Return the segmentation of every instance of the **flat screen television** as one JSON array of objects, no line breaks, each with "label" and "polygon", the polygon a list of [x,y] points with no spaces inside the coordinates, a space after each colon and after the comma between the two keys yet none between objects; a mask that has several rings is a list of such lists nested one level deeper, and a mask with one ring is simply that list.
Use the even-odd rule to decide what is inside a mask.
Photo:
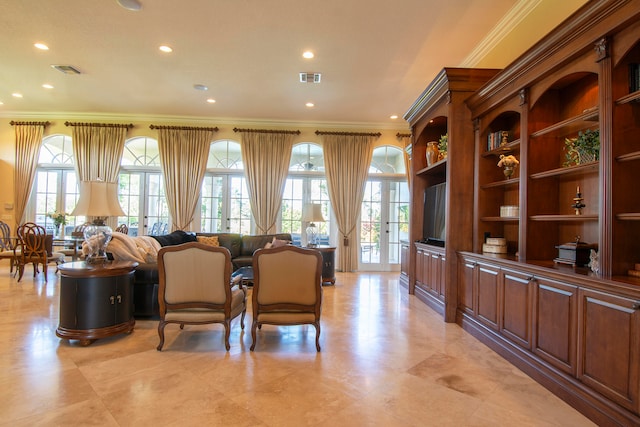
[{"label": "flat screen television", "polygon": [[427,188],[424,194],[424,211],[423,234],[423,242],[429,244],[437,246],[444,247],[445,243],[446,193],[446,182],[434,185]]}]

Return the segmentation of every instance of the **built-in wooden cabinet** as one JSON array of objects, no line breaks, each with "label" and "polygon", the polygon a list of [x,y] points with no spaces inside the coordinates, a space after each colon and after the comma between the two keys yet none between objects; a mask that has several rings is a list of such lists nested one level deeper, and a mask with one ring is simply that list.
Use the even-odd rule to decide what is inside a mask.
[{"label": "built-in wooden cabinet", "polygon": [[410,246],[409,242],[405,241],[400,241],[400,265],[401,269],[400,274],[400,278],[399,282],[401,286],[408,290],[409,286],[409,258]]},{"label": "built-in wooden cabinet", "polygon": [[[471,112],[475,138],[472,250],[458,250],[458,323],[600,425],[640,425],[640,281],[632,271],[640,268],[640,201],[633,190],[640,178],[640,2],[617,0],[594,0],[586,3],[580,10],[469,97],[466,102]],[[600,138],[599,157],[566,164],[565,140],[598,129]],[[599,261],[590,265],[568,265],[557,247],[578,241],[596,246]],[[482,253],[487,236],[507,239],[507,254]],[[513,155],[520,161],[515,173],[507,177],[498,165],[501,156]],[[577,192],[585,205],[576,211]],[[504,207],[517,206],[517,212]],[[447,165],[453,173],[454,162]]]},{"label": "built-in wooden cabinet", "polygon": [[[457,306],[457,250],[471,250],[472,241],[473,183],[474,143],[473,126],[470,113],[465,101],[474,91],[496,74],[498,70],[445,68],[434,79],[411,107],[404,117],[410,123],[412,131],[411,160],[412,185],[411,192],[410,241],[414,244],[410,247],[409,260],[409,293],[413,294],[443,313],[447,322],[455,321]],[[425,215],[435,207],[425,201],[429,189],[444,183],[445,202],[444,217],[438,219],[444,222],[444,248],[427,243],[429,236],[425,226]],[[439,141],[445,134],[448,138],[447,156],[428,166],[426,157],[427,143]]]}]

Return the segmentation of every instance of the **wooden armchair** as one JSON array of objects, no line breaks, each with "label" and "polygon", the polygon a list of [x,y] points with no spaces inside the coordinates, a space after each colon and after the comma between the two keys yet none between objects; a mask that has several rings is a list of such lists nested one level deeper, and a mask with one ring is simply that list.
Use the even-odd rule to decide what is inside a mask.
[{"label": "wooden armchair", "polygon": [[196,242],[191,242],[183,244],[163,247],[158,252],[158,265],[159,281],[158,296],[160,320],[158,330],[160,340],[157,350],[161,352],[164,342],[164,328],[169,323],[178,323],[183,330],[185,324],[197,325],[213,323],[223,323],[225,328],[225,345],[227,352],[230,348],[229,340],[231,320],[241,314],[241,326],[244,330],[244,319],[246,312],[246,287],[239,284],[241,276],[236,277],[235,283],[231,283],[231,258],[229,250],[223,247],[215,247]]},{"label": "wooden armchair", "polygon": [[316,351],[322,350],[319,343],[320,331],[320,321],[322,297],[321,275],[322,269],[322,257],[319,251],[288,245],[282,247],[267,249],[259,249],[254,253],[253,262],[254,282],[252,299],[253,311],[252,334],[252,344],[250,350],[254,350],[256,343],[256,329],[261,328],[263,324],[280,325],[291,325],[312,324],[316,330]]},{"label": "wooden armchair", "polygon": [[34,270],[34,278],[38,271],[38,265],[42,263],[45,280],[47,282],[47,268],[49,263],[53,262],[57,265],[64,262],[64,254],[52,251],[53,236],[46,234],[45,228],[34,223],[26,223],[19,226],[17,230],[18,242],[14,251],[16,255],[18,272],[18,281],[20,281],[23,275],[25,265],[32,263]]}]

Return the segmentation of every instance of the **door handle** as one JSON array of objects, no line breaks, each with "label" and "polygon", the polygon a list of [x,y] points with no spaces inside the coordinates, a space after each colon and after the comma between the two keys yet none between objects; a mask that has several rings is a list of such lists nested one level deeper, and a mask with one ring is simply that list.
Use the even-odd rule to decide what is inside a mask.
[{"label": "door handle", "polygon": [[114,296],[110,296],[110,302],[113,306],[115,302],[115,300]]}]

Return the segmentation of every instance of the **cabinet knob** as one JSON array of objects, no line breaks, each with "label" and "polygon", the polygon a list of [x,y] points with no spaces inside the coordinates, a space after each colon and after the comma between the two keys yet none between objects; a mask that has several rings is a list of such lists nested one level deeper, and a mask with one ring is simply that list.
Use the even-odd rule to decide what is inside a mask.
[{"label": "cabinet knob", "polygon": [[121,295],[117,295],[117,301],[118,303],[122,303],[122,299]]},{"label": "cabinet knob", "polygon": [[114,296],[110,296],[110,302],[113,306],[115,302],[115,298]]}]

